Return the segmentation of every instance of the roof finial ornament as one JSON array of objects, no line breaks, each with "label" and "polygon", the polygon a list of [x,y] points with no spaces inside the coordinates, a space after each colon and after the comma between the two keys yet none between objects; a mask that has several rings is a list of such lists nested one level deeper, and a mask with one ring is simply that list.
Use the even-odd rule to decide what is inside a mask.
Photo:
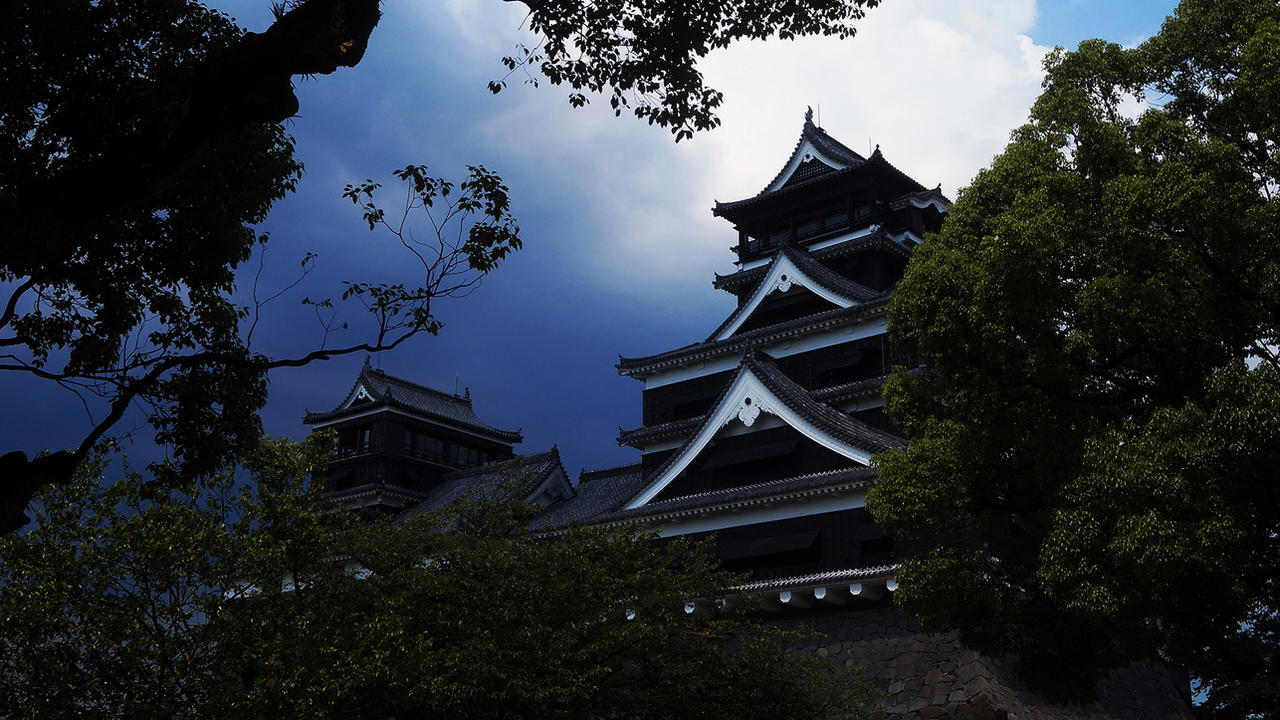
[{"label": "roof finial ornament", "polygon": [[807,106],[805,117],[806,124],[812,124],[814,112],[812,106]]}]

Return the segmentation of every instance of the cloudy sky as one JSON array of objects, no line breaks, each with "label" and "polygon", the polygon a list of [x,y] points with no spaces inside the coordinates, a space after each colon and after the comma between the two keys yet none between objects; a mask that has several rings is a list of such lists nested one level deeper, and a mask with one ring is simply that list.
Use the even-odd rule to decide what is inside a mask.
[{"label": "cloudy sky", "polygon": [[[263,293],[284,282],[307,251],[319,254],[318,268],[297,291],[269,305],[256,335],[265,351],[296,355],[317,343],[321,328],[297,303],[304,296],[337,295],[342,280],[407,281],[405,257],[390,235],[369,232],[353,206],[339,197],[344,184],[371,178],[392,185],[391,170],[412,162],[461,180],[468,164],[483,164],[506,179],[526,245],[469,297],[437,308],[446,326],[438,337],[422,337],[372,361],[389,372],[445,390],[470,388],[480,418],[500,427],[524,429],[524,453],[559,445],[568,471],[633,462],[636,452],[616,445],[617,428],[639,425],[641,384],[616,374],[617,355],[646,355],[703,339],[732,308],[732,297],[710,287],[713,272],[731,272],[733,228],[710,214],[712,203],[752,196],[772,178],[793,148],[809,105],[826,131],[861,153],[878,144],[888,160],[927,186],[939,183],[952,198],[1004,145],[1038,93],[1044,52],[1094,36],[1129,45],[1157,32],[1173,0],[889,0],[868,14],[855,38],[742,43],[710,57],[703,68],[710,84],[725,93],[721,128],[676,145],[667,132],[630,118],[614,118],[604,97],[584,109],[570,109],[563,89],[513,84],[496,97],[485,86],[505,72],[498,60],[532,38],[522,26],[522,5],[491,0],[388,0],[367,54],[358,68],[298,82],[302,113],[288,124],[307,171],[295,195],[279,203],[264,229],[271,233]],[[363,361],[362,355],[273,374],[265,422],[270,433],[300,437],[303,410],[329,410],[343,398]],[[3,412],[4,434],[29,437],[25,449],[59,443],[43,430],[85,421],[73,397],[39,395],[26,388],[7,391],[29,403],[29,417]],[[249,30],[263,30],[271,20],[268,0],[210,0]]]}]

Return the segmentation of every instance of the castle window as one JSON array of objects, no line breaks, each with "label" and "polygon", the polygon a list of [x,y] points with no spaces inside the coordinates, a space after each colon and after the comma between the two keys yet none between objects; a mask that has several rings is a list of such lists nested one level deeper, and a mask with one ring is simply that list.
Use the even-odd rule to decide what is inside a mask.
[{"label": "castle window", "polygon": [[797,227],[797,239],[803,239],[818,234],[823,231],[823,225],[822,218],[815,215],[802,217],[799,221]]},{"label": "castle window", "polygon": [[444,445],[443,441],[436,438],[430,437],[421,433],[417,433],[415,439],[414,454],[427,459],[438,461],[442,459],[444,455]]}]

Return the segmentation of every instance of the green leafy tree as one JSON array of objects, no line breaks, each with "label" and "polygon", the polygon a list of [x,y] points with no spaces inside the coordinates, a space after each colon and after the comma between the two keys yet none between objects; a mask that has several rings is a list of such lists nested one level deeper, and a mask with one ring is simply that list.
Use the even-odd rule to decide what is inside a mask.
[{"label": "green leafy tree", "polygon": [[109,484],[100,461],[76,483],[43,491],[35,528],[0,539],[0,716],[35,718],[235,717],[706,718],[725,716],[813,718],[866,711],[877,693],[816,655],[784,652],[791,635],[761,627],[747,604],[705,615],[684,613],[687,599],[711,597],[733,581],[701,548],[680,542],[661,548],[626,529],[570,528],[539,539],[527,529],[534,509],[515,501],[476,498],[400,524],[364,522],[326,510],[322,494],[306,480],[308,470],[326,456],[328,444],[322,437],[303,446],[267,442],[247,462],[252,484],[225,473],[181,490],[166,490],[134,473]]},{"label": "green leafy tree", "polygon": [[[1205,712],[1234,707],[1224,717],[1273,717],[1280,701],[1276,664],[1280,605],[1280,225],[1280,7],[1272,0],[1185,0],[1156,36],[1132,50],[1095,40],[1049,55],[1045,90],[1005,151],[962,192],[944,229],[920,245],[889,308],[894,340],[927,358],[933,371],[920,376],[898,371],[885,390],[889,412],[911,438],[909,447],[880,457],[880,482],[867,503],[894,534],[919,541],[902,568],[899,598],[932,629],[957,628],[964,642],[989,654],[1017,653],[1018,670],[1031,688],[1055,700],[1086,699],[1107,671],[1138,661],[1170,661],[1190,668],[1209,692]],[[1149,103],[1138,115],[1124,111],[1131,96]]]}]

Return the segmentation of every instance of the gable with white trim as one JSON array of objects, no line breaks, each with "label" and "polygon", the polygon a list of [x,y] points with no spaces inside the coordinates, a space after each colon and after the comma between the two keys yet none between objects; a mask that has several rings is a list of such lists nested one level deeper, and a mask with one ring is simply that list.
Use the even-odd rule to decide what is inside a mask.
[{"label": "gable with white trim", "polygon": [[624,505],[624,509],[633,509],[644,505],[655,498],[689,467],[718,435],[753,426],[764,415],[776,418],[810,440],[840,455],[863,465],[871,466],[873,453],[841,442],[815,426],[787,405],[762,382],[748,367],[744,367],[698,432],[642,491]]},{"label": "gable with white trim", "polygon": [[838,307],[843,308],[851,307],[857,302],[824,287],[806,274],[788,257],[780,251],[775,257],[773,263],[765,277],[757,286],[751,297],[736,311],[731,321],[719,329],[709,340],[716,341],[730,337],[742,327],[759,308],[766,298],[775,292],[786,293],[797,287],[803,288]]},{"label": "gable with white trim", "polygon": [[807,137],[804,137],[781,174],[777,179],[761,192],[761,194],[771,193],[785,186],[804,163],[816,160],[835,170],[843,170],[850,165],[824,153]]},{"label": "gable with white trim", "polygon": [[375,398],[361,382],[348,397],[336,410],[341,410],[349,408],[359,402],[364,401],[374,402]]}]

